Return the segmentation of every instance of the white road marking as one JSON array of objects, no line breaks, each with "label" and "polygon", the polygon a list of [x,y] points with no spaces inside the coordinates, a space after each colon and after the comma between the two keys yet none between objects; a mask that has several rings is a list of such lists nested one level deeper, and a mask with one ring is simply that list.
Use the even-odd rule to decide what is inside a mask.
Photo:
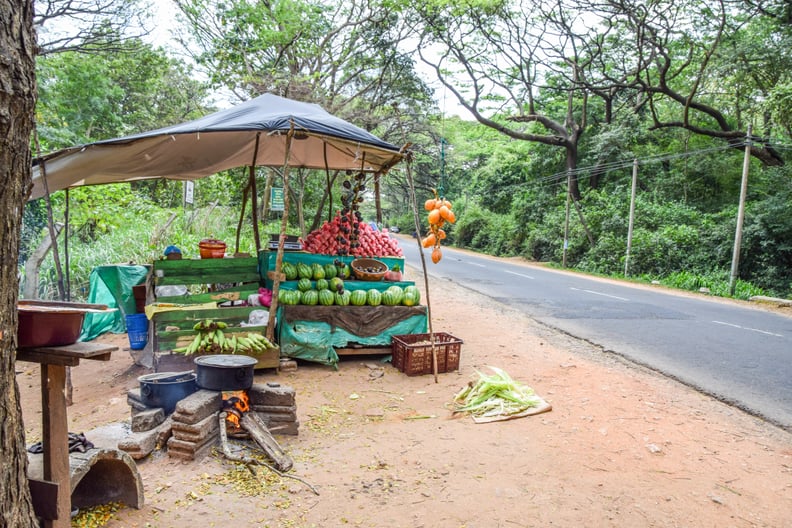
[{"label": "white road marking", "polygon": [[468,262],[469,265],[472,265],[477,266],[482,268],[486,268],[486,265],[481,264],[473,262]]},{"label": "white road marking", "polygon": [[712,322],[716,324],[724,325],[743,330],[751,331],[760,333],[776,337],[785,337],[781,334],[778,334],[773,332],[747,327],[743,327],[736,324],[713,320]]},{"label": "white road marking", "polygon": [[612,295],[594,291],[590,290],[582,289],[583,290],[573,287],[569,288],[577,291],[582,291],[584,292],[615,299],[619,300],[628,301],[629,301],[629,299]]},{"label": "white road marking", "polygon": [[533,276],[527,275],[520,273],[515,272],[507,270],[502,270],[506,273],[508,273],[519,276],[525,278],[534,280],[533,279],[535,278]]}]

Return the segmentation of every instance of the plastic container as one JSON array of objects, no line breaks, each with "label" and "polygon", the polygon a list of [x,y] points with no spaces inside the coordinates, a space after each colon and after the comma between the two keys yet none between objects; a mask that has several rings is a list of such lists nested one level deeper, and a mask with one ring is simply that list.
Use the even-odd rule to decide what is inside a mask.
[{"label": "plastic container", "polygon": [[131,350],[140,350],[144,348],[147,343],[148,337],[148,326],[149,322],[145,313],[143,313],[126,315],[126,324]]},{"label": "plastic container", "polygon": [[[396,335],[392,336],[392,363],[395,368],[409,376],[432,374],[433,368],[430,334],[416,334]],[[443,373],[458,370],[460,360],[462,340],[457,338],[450,334],[441,332],[434,332],[435,350],[437,358],[437,373]]]},{"label": "plastic container", "polygon": [[18,313],[18,339],[17,346],[21,348],[51,346],[65,346],[77,342],[81,332],[85,314],[108,311],[107,305],[37,300],[19,300],[17,305]]}]

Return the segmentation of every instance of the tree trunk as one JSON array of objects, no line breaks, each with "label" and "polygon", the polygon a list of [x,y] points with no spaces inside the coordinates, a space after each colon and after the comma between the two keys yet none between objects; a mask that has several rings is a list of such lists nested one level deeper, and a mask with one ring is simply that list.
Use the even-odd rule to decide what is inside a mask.
[{"label": "tree trunk", "polygon": [[[37,93],[34,74],[36,42],[33,27],[33,2],[29,0],[0,0],[0,67],[0,183],[0,226],[0,252],[9,262],[16,262],[19,254],[19,239],[23,207],[31,188],[31,163],[30,142]],[[21,527],[28,528],[38,525],[33,509],[27,478],[27,457],[18,385],[15,376],[16,331],[18,319],[16,306],[19,286],[16,265],[0,265],[0,400],[0,474],[0,480],[3,484],[0,493],[0,526],[11,528]]]},{"label": "tree trunk", "polygon": [[[24,267],[25,271],[25,280],[23,288],[23,295],[25,299],[36,299],[40,298],[38,289],[39,277],[39,270],[42,263],[49,251],[53,243],[48,231],[42,241],[34,252],[30,256],[27,260]],[[59,235],[64,225],[58,222],[55,226],[56,238]]]}]

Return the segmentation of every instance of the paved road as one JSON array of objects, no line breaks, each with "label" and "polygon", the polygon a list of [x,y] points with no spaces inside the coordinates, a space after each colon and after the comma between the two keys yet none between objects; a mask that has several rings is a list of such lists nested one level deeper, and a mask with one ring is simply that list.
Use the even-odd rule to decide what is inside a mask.
[{"label": "paved road", "polygon": [[[444,248],[444,257],[439,265],[432,264],[427,251],[425,255],[430,276],[444,278],[523,311],[534,319],[663,373],[791,431],[792,429],[792,318],[757,309],[701,296],[689,296],[517,263]],[[400,237],[407,264],[420,268],[417,244],[413,238]]]}]

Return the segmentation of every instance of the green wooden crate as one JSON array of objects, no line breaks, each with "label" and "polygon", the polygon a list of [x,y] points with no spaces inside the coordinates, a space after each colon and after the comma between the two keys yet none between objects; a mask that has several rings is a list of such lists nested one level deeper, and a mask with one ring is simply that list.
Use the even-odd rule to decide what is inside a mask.
[{"label": "green wooden crate", "polygon": [[157,302],[165,303],[184,304],[202,304],[212,302],[216,302],[220,303],[228,301],[246,301],[251,294],[258,294],[259,283],[241,285],[210,292],[188,294],[176,296],[161,296],[157,297]]},{"label": "green wooden crate", "polygon": [[155,313],[151,321],[153,328],[153,348],[155,352],[161,352],[184,346],[190,342],[195,333],[193,327],[199,321],[209,319],[226,323],[227,327],[223,332],[228,334],[251,331],[256,331],[266,334],[267,325],[259,326],[242,326],[242,323],[247,323],[250,313],[256,310],[266,309],[259,306],[246,306],[244,307],[234,307],[209,309],[185,308]]},{"label": "green wooden crate", "polygon": [[261,279],[258,268],[258,259],[254,257],[242,257],[240,258],[204,259],[158,260],[153,263],[155,282],[156,286],[171,285],[242,283],[258,283]]}]

